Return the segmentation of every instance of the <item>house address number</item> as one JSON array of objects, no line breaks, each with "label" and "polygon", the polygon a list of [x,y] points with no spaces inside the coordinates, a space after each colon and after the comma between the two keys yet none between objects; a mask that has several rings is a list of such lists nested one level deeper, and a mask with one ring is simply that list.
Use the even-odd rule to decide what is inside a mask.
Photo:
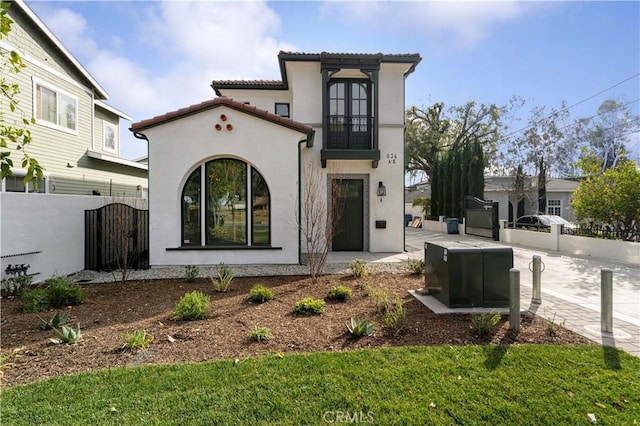
[{"label": "house address number", "polygon": [[388,153],[387,152],[386,157],[388,161],[388,164],[396,164],[397,158],[397,154],[395,153]]}]

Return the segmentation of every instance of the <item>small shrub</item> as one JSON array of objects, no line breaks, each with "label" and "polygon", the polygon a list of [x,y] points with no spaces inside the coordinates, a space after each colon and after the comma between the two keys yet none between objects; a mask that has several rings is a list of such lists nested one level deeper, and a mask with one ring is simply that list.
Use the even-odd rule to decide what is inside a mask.
[{"label": "small shrub", "polygon": [[556,315],[555,312],[553,318],[544,320],[546,321],[546,331],[549,336],[555,336],[557,333],[559,328],[564,327],[565,322],[563,321],[559,323],[555,322]]},{"label": "small shrub", "polygon": [[184,294],[174,309],[174,316],[180,320],[193,320],[204,319],[208,313],[210,297],[203,293],[195,290]]},{"label": "small shrub", "polygon": [[60,343],[73,344],[81,339],[81,333],[80,326],[79,323],[75,330],[71,327],[63,325],[59,328],[54,328],[54,333],[58,339],[50,339],[55,343]]},{"label": "small shrub", "polygon": [[61,326],[66,324],[69,316],[69,312],[64,312],[61,314],[57,310],[50,321],[44,321],[41,317],[40,320],[41,320],[40,329],[47,330],[61,327]]},{"label": "small shrub", "polygon": [[23,290],[29,287],[32,283],[32,276],[28,275],[21,275],[19,276],[15,276],[4,279],[1,282],[0,288],[2,289],[2,295],[9,296],[16,296],[21,294]]},{"label": "small shrub", "polygon": [[354,277],[359,278],[367,276],[367,264],[365,260],[359,259],[355,259],[349,264],[349,268],[351,271]]},{"label": "small shrub", "polygon": [[257,284],[250,289],[249,294],[249,301],[253,303],[263,303],[273,299],[273,292],[267,287],[261,284]]},{"label": "small shrub", "polygon": [[43,286],[38,286],[30,288],[23,290],[21,297],[21,301],[23,312],[29,313],[46,311],[49,307],[48,296],[48,290]]},{"label": "small shrub", "polygon": [[372,286],[367,293],[369,297],[371,297],[379,311],[382,313],[386,312],[391,304],[389,293],[385,290],[381,288]]},{"label": "small shrub", "polygon": [[407,268],[412,274],[416,275],[423,274],[424,272],[425,266],[424,259],[409,259],[407,263]]},{"label": "small shrub", "polygon": [[329,300],[336,301],[340,301],[344,302],[351,296],[352,290],[342,285],[332,286],[326,297]]},{"label": "small shrub", "polygon": [[185,268],[185,281],[189,283],[191,283],[195,281],[198,276],[200,270],[198,265],[186,265]]},{"label": "small shrub", "polygon": [[254,326],[250,333],[250,336],[253,341],[260,342],[265,341],[271,339],[272,335],[271,337],[270,329],[266,327],[260,327],[256,326]]},{"label": "small shrub", "polygon": [[502,318],[501,314],[494,310],[489,313],[478,313],[472,314],[471,320],[473,328],[481,335],[489,334]]},{"label": "small shrub", "polygon": [[212,283],[215,291],[220,292],[226,292],[229,288],[234,276],[233,270],[227,265],[221,262],[216,268],[218,276],[217,278],[210,277]]},{"label": "small shrub", "polygon": [[48,307],[52,307],[54,308],[75,305],[79,305],[85,302],[86,298],[86,290],[79,285],[71,282],[67,277],[54,277],[45,281],[47,293]]},{"label": "small shrub", "polygon": [[347,329],[352,335],[356,337],[371,336],[375,328],[374,324],[370,323],[366,320],[361,320],[357,318],[352,317],[349,324],[347,324]]},{"label": "small shrub", "polygon": [[298,301],[295,306],[294,311],[296,314],[309,315],[321,314],[324,310],[325,306],[325,301],[318,299],[314,299],[310,297],[306,297]]},{"label": "small shrub", "polygon": [[123,348],[132,350],[145,349],[153,342],[154,336],[149,334],[144,330],[137,330],[130,334],[126,333],[123,336],[125,343]]},{"label": "small shrub", "polygon": [[400,299],[397,296],[394,301],[386,310],[384,314],[384,322],[387,327],[391,330],[393,330],[395,335],[398,335],[404,327],[406,323],[406,311]]}]

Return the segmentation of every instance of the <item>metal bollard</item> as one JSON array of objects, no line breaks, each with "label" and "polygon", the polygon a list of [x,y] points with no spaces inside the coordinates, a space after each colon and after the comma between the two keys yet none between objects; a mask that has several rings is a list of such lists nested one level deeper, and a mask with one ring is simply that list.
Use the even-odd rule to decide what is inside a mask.
[{"label": "metal bollard", "polygon": [[520,271],[512,267],[509,272],[510,284],[510,329],[514,331],[518,331],[520,327]]},{"label": "metal bollard", "polygon": [[533,287],[531,303],[537,304],[541,304],[541,276],[542,268],[543,264],[540,256],[534,255],[531,263],[530,264],[530,269],[533,274],[532,279]]},{"label": "metal bollard", "polygon": [[601,332],[612,333],[613,331],[613,320],[612,316],[613,306],[613,271],[608,269],[602,269],[601,272]]}]

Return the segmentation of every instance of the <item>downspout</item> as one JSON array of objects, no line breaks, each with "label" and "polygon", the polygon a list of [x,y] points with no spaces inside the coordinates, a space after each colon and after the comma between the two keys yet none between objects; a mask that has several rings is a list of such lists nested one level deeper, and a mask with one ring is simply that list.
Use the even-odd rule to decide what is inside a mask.
[{"label": "downspout", "polygon": [[301,218],[302,210],[302,169],[301,148],[303,143],[305,143],[307,148],[312,148],[314,143],[315,131],[313,131],[307,135],[307,137],[299,141],[298,146],[298,150],[297,154],[298,158],[298,264],[302,266],[302,246],[301,242],[302,234],[302,216]]}]

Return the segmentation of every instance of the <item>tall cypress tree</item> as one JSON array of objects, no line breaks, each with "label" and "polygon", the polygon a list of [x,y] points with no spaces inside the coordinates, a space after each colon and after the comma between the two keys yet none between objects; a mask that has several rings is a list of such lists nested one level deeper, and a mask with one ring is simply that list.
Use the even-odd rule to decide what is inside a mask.
[{"label": "tall cypress tree", "polygon": [[453,148],[451,154],[451,216],[449,217],[456,218],[461,217],[461,175],[462,171],[461,156],[461,146],[457,143]]},{"label": "tall cypress tree", "polygon": [[440,215],[439,204],[439,194],[441,190],[440,186],[439,173],[439,160],[437,157],[434,161],[433,168],[433,176],[431,182],[430,181],[431,187],[430,212],[430,216],[438,217]]},{"label": "tall cypress tree", "polygon": [[469,195],[473,196],[480,199],[484,199],[484,156],[482,146],[476,137],[473,143],[471,162],[469,174]]}]

